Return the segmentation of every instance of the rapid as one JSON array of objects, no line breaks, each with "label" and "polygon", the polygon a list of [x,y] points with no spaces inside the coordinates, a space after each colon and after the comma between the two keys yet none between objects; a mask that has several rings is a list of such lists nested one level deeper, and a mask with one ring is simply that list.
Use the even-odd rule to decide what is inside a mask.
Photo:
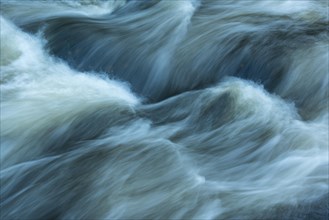
[{"label": "rapid", "polygon": [[1,219],[262,219],[328,219],[329,101],[329,29],[328,0],[152,0],[148,1],[120,0],[41,0],[37,1],[1,0],[1,61],[1,122],[1,183]]}]

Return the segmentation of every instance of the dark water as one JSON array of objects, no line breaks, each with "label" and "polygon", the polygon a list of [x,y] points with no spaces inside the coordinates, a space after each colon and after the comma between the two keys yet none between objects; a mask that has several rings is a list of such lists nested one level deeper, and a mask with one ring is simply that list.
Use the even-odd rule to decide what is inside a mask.
[{"label": "dark water", "polygon": [[328,219],[328,78],[329,34],[328,1],[314,0],[282,0],[278,1],[258,0],[177,0],[125,1],[79,0],[44,1],[1,0],[1,219]]}]

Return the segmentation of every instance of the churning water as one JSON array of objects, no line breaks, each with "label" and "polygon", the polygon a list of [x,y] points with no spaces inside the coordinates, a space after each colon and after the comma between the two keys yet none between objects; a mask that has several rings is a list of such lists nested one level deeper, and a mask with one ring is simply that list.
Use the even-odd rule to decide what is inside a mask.
[{"label": "churning water", "polygon": [[1,0],[1,219],[249,219],[328,219],[328,30],[328,0],[155,0],[147,1],[57,0],[22,1]]}]

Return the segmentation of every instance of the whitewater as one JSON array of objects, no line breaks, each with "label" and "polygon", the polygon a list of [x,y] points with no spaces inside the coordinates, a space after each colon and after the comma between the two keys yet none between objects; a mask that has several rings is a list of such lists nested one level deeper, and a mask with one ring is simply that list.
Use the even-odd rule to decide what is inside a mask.
[{"label": "whitewater", "polygon": [[1,0],[0,38],[1,94],[1,136],[0,209],[1,219],[64,219],[297,219],[328,219],[329,173],[329,96],[329,4],[327,0],[92,0]]}]

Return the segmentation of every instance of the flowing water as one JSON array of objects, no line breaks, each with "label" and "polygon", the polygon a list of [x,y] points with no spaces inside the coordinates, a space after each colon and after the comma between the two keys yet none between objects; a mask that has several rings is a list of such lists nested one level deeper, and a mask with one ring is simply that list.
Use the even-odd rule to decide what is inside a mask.
[{"label": "flowing water", "polygon": [[329,35],[328,0],[154,0],[149,1],[99,0],[41,0],[37,1],[1,0],[1,219],[236,219],[328,219],[328,58]]}]

